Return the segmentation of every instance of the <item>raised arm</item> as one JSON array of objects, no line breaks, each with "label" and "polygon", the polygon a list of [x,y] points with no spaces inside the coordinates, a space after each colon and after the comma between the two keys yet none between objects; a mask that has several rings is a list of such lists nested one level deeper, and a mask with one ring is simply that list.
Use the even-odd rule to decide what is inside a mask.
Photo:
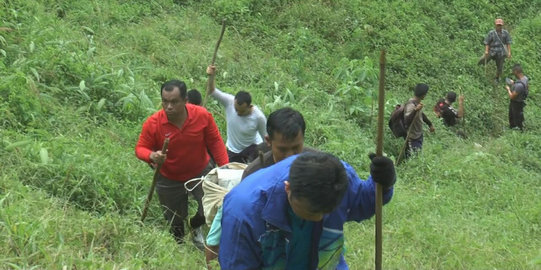
[{"label": "raised arm", "polygon": [[386,157],[375,157],[375,155],[371,155],[372,162],[371,165],[371,174],[366,181],[360,179],[352,167],[348,164],[344,163],[348,176],[350,185],[347,196],[349,213],[348,216],[348,220],[360,221],[368,219],[374,215],[375,211],[375,183],[377,182],[381,184],[384,190],[383,199],[384,204],[388,203],[391,199],[393,194],[393,187],[396,180],[396,176],[393,161]]},{"label": "raised arm", "polygon": [[215,87],[215,76],[216,68],[214,65],[210,65],[207,67],[207,71],[206,71],[209,76],[208,75],[207,88],[207,96],[211,95],[214,93]]}]

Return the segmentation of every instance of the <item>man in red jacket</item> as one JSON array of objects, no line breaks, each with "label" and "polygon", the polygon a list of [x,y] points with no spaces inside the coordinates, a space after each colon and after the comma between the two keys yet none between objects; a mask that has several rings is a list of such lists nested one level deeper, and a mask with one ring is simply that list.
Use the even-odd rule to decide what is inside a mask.
[{"label": "man in red jacket", "polygon": [[[155,113],[144,122],[140,136],[135,149],[136,157],[144,161],[153,164],[162,164],[156,184],[156,191],[163,209],[165,218],[171,225],[171,231],[178,243],[182,243],[184,235],[184,221],[188,214],[188,193],[184,185],[185,182],[193,178],[201,177],[210,171],[214,166],[210,160],[207,148],[219,166],[227,164],[228,158],[225,146],[213,117],[205,108],[187,103],[187,88],[184,82],[177,80],[172,80],[163,84],[161,88],[162,105],[163,109]],[[198,231],[205,222],[201,201],[203,194],[202,188],[199,184],[192,192],[199,205],[197,213],[194,217],[190,218],[190,226]],[[161,149],[166,137],[170,140],[166,153],[162,153]]]}]

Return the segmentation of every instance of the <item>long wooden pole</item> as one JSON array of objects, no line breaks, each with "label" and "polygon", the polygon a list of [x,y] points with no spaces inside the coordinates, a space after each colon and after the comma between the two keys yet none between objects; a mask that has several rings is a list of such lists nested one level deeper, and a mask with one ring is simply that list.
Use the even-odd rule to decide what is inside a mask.
[{"label": "long wooden pole", "polygon": [[[141,218],[141,222],[144,222],[145,217],[146,218],[150,202],[152,198],[156,184],[160,169],[162,164],[158,164],[155,171],[150,189],[146,199],[144,208],[142,214]],[[162,153],[166,153],[168,147],[169,139],[170,138],[165,138],[165,140],[162,149]]]},{"label": "long wooden pole", "polygon": [[[383,133],[384,105],[385,101],[384,92],[385,61],[385,50],[382,50],[380,56],[380,65],[379,84],[378,107],[378,122],[377,137],[376,156],[382,156],[383,152]],[[376,205],[375,209],[376,211],[375,216],[376,214],[375,244],[376,248],[375,255],[375,270],[382,270],[382,196],[382,188],[380,184],[376,182]]]},{"label": "long wooden pole", "polygon": [[[220,35],[218,40],[216,44],[213,56],[211,63],[211,65],[214,65],[217,56],[217,52],[224,34],[225,30],[225,20],[226,19],[222,20],[222,27]],[[214,82],[215,78],[215,74],[214,73],[209,75],[209,77],[207,81],[207,90],[202,104],[203,108],[206,105],[208,97],[209,89],[210,91],[209,87],[214,87],[214,84],[211,82]],[[213,88],[212,91],[214,90]]]},{"label": "long wooden pole", "polygon": [[405,141],[397,159],[395,162],[396,165],[400,164],[402,161],[404,157],[407,146],[407,144],[411,136],[412,126],[413,121],[417,118],[420,111],[415,111],[415,114],[413,118],[414,119],[408,128],[407,135],[405,139]]}]

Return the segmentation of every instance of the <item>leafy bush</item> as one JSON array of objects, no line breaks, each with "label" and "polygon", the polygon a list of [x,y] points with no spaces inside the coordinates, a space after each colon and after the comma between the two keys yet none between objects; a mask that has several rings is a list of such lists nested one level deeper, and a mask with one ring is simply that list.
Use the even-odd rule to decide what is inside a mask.
[{"label": "leafy bush", "polygon": [[31,78],[27,77],[21,72],[19,72],[4,77],[0,84],[0,98],[3,113],[6,117],[2,122],[2,128],[11,128],[20,129],[38,118],[39,119],[42,112],[40,101],[40,94]]},{"label": "leafy bush", "polygon": [[[153,172],[132,155],[142,121],[159,108],[159,84],[174,77],[185,81],[190,88],[206,89],[205,67],[210,61],[223,17],[228,19],[225,36],[217,56],[217,86],[231,93],[246,89],[266,114],[285,105],[301,110],[307,122],[306,144],[335,154],[352,164],[363,178],[369,175],[367,154],[375,150],[377,61],[381,49],[387,50],[386,91],[386,118],[393,106],[410,98],[412,86],[423,81],[432,87],[424,103],[438,131],[426,135],[423,153],[396,168],[399,176],[394,201],[385,207],[388,252],[398,256],[385,256],[386,268],[433,269],[505,268],[534,269],[539,265],[538,251],[523,246],[539,246],[539,189],[535,182],[540,176],[539,108],[534,101],[540,98],[537,86],[540,45],[535,37],[539,36],[541,2],[521,0],[509,3],[458,0],[449,2],[280,0],[191,1],[167,0],[139,1],[43,1],[9,0],[0,7],[1,24],[14,30],[0,32],[0,115],[0,153],[5,160],[0,165],[0,237],[3,268],[199,268],[204,262],[192,246],[182,246],[180,252],[189,254],[178,260],[156,202],[152,204],[148,228],[141,230],[129,225],[139,213]],[[477,67],[476,62],[482,50],[481,40],[492,27],[495,16],[503,16],[514,40],[512,62],[521,62],[532,81],[532,91],[525,111],[527,132],[521,133],[507,130],[507,97],[504,88],[489,84],[495,66]],[[431,115],[430,107],[449,90],[466,95],[466,116],[459,128],[469,135],[467,140],[460,139]],[[365,247],[373,245],[371,222],[347,225],[347,259],[352,269],[370,269],[373,259]],[[391,157],[398,156],[404,141],[384,134],[384,152]],[[226,124],[221,107],[212,100],[207,107],[214,115],[224,137]]]}]

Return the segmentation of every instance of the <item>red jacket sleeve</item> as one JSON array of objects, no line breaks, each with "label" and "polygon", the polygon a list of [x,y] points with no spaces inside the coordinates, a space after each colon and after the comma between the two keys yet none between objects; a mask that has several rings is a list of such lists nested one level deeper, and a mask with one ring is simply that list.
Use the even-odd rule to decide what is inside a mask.
[{"label": "red jacket sleeve", "polygon": [[154,138],[151,132],[155,129],[155,124],[153,118],[149,118],[143,125],[141,133],[138,141],[135,148],[135,153],[138,158],[146,162],[151,163],[150,156],[151,152],[156,148],[157,143]]},{"label": "red jacket sleeve", "polygon": [[227,152],[225,146],[213,117],[210,113],[207,114],[208,120],[208,124],[205,130],[205,143],[211,154],[218,166],[222,166],[229,163]]}]

